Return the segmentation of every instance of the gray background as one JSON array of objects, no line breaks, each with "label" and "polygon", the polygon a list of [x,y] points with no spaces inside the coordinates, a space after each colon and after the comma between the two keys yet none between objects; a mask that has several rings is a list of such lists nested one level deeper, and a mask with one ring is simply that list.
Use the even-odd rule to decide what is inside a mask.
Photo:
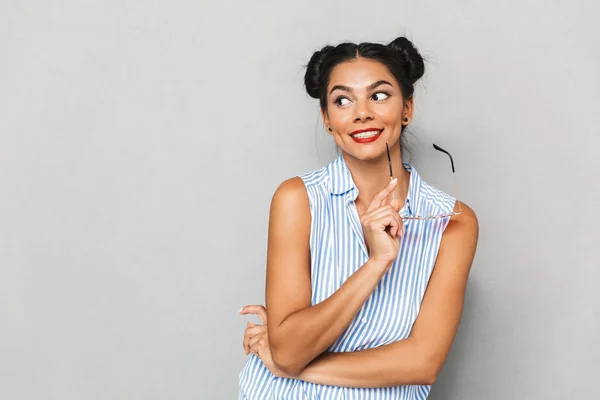
[{"label": "gray background", "polygon": [[405,33],[429,60],[425,77],[417,90],[412,160],[426,181],[451,192],[447,161],[430,148],[433,141],[454,153],[462,199],[477,211],[481,228],[479,246],[469,282],[464,315],[455,344],[430,399],[591,399],[600,397],[597,379],[600,356],[598,225],[598,152],[600,47],[597,2],[524,0],[499,2],[381,1],[216,2],[190,1],[0,1],[0,399],[237,399],[237,378],[245,357],[240,346],[246,319],[236,314],[241,305],[264,302],[266,236],[269,203],[276,186],[285,179],[323,165],[337,154],[320,121],[317,103],[304,94],[303,66],[315,49],[346,40],[387,42]]}]

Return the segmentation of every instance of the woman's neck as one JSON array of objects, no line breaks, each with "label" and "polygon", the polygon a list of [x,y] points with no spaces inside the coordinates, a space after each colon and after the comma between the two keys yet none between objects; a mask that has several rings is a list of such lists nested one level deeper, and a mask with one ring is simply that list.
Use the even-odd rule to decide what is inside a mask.
[{"label": "woman's neck", "polygon": [[[358,210],[361,215],[366,209],[375,195],[381,191],[390,182],[389,168],[387,156],[385,153],[378,159],[369,161],[360,161],[344,152],[343,157],[352,175],[353,180],[359,192],[358,197],[355,202]],[[390,148],[390,156],[392,163],[393,177],[398,179],[398,184],[394,191],[395,199],[398,200],[402,207],[407,197],[410,174],[404,167],[402,160],[400,146],[397,144]],[[389,203],[392,199],[391,194],[386,202]]]}]

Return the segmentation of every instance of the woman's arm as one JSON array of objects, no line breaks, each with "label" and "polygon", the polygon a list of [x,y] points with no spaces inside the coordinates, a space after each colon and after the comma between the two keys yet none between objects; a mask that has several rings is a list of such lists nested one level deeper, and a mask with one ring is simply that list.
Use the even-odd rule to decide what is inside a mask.
[{"label": "woman's arm", "polygon": [[[273,361],[279,369],[290,375],[296,375],[335,342],[351,322],[370,295],[389,266],[390,263],[369,261],[362,266],[331,296],[317,305],[311,306],[310,250],[309,245],[311,218],[306,188],[300,178],[294,178],[285,182],[279,187],[274,195],[271,205],[268,240],[266,298],[268,321],[268,334]],[[397,182],[393,182],[380,193],[382,202],[390,192]]]},{"label": "woman's arm", "polygon": [[467,279],[475,252],[478,235],[478,221],[473,211],[463,203],[463,211],[460,215],[453,217],[443,235],[437,259],[417,318],[409,338],[388,345],[356,352],[344,353],[324,353],[312,362],[300,373],[295,376],[299,379],[317,384],[352,387],[382,387],[412,384],[433,384],[445,361],[454,339],[461,318]]}]

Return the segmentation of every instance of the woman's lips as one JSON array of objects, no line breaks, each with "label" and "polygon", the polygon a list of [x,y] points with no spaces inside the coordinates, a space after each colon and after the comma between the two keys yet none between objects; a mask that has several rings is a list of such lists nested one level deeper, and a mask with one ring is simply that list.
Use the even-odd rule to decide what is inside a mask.
[{"label": "woman's lips", "polygon": [[357,143],[361,143],[362,144],[366,143],[370,143],[378,139],[381,135],[383,130],[379,130],[381,131],[377,131],[365,132],[360,135],[364,135],[367,133],[374,136],[368,137],[361,137],[351,136],[353,140]]}]

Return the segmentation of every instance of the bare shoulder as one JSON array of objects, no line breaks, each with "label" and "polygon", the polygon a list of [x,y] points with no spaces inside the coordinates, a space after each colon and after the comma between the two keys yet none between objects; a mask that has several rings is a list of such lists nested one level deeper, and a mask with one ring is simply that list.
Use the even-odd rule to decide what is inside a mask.
[{"label": "bare shoulder", "polygon": [[441,270],[445,269],[456,272],[457,268],[468,274],[474,257],[477,245],[479,233],[479,225],[477,217],[473,209],[466,204],[461,202],[462,212],[452,217],[449,222],[443,234],[440,245],[436,267]]},{"label": "bare shoulder", "polygon": [[304,183],[300,177],[293,177],[282,182],[274,193],[272,202],[278,205],[284,205],[291,206],[295,205],[299,206],[308,205],[308,197],[306,188]]},{"label": "bare shoulder", "polygon": [[[478,236],[479,226],[478,219],[474,211],[471,207],[464,203],[460,201],[460,206],[462,210],[461,214],[456,215],[451,218],[446,231],[450,230],[449,233],[471,236],[473,235]],[[455,211],[457,211],[459,206],[458,201],[455,207]]]},{"label": "bare shoulder", "polygon": [[266,293],[266,302],[269,325],[269,333],[270,339],[277,340],[277,336],[273,336],[272,326],[279,326],[283,320],[293,312],[311,306],[310,253],[310,211],[307,191],[301,178],[297,177],[285,181],[278,187],[273,196],[269,220],[269,226],[267,256]]},{"label": "bare shoulder", "polygon": [[306,230],[302,228],[309,228],[310,222],[310,209],[307,191],[303,181],[300,177],[295,177],[282,182],[276,190],[272,198],[270,219],[285,229],[289,229],[293,227],[295,231],[302,230]]}]

